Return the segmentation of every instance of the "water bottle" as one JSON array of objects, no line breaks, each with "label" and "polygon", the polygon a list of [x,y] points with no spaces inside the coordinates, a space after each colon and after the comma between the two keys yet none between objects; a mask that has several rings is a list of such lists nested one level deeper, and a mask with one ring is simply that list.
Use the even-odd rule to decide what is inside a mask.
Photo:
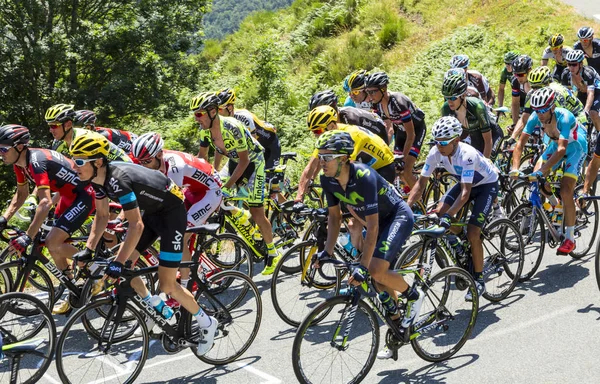
[{"label": "water bottle", "polygon": [[354,247],[351,242],[350,235],[349,233],[340,233],[338,240],[339,242],[350,255],[354,258],[357,256],[358,252]]},{"label": "water bottle", "polygon": [[173,310],[168,306],[165,303],[158,295],[154,295],[149,300],[150,304],[154,307],[157,312],[161,314],[164,318],[168,320],[169,319],[173,316]]},{"label": "water bottle", "polygon": [[554,225],[559,228],[562,227],[563,213],[563,207],[561,203],[558,203],[554,210],[555,214],[554,219]]},{"label": "water bottle", "polygon": [[390,316],[396,314],[398,308],[396,303],[394,299],[390,296],[388,292],[384,291],[383,291],[379,293],[379,298],[384,307]]},{"label": "water bottle", "polygon": [[456,235],[452,234],[448,235],[448,240],[450,245],[454,250],[458,259],[462,262],[463,261],[464,261],[465,254],[464,247],[462,242]]},{"label": "water bottle", "polygon": [[[233,217],[235,221],[238,225],[242,227],[243,231],[248,234],[248,237],[257,240],[257,238],[262,239],[260,235],[260,231],[257,231],[259,227],[251,222],[251,216],[249,212],[244,209],[239,209],[237,208],[232,211],[233,213]],[[259,232],[259,234],[255,237],[255,232]]]}]

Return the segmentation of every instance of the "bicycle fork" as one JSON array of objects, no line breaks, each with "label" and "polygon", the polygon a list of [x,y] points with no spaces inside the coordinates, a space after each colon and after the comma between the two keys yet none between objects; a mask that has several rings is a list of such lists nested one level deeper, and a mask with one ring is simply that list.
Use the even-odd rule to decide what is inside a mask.
[{"label": "bicycle fork", "polygon": [[[331,340],[330,345],[340,351],[344,351],[348,349],[349,346],[348,341],[348,337],[350,333],[358,307],[358,303],[360,299],[360,294],[357,292],[355,292],[350,305],[345,308],[339,321],[337,325],[336,330]],[[345,323],[347,323],[341,340],[341,345],[336,340],[340,334]]]}]

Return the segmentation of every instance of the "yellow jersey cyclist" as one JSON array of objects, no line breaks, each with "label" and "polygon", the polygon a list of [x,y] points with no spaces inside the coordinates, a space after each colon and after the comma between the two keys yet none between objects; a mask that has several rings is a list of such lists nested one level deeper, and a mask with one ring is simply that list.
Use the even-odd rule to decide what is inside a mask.
[{"label": "yellow jersey cyclist", "polygon": [[[186,212],[183,202],[183,193],[167,176],[158,171],[147,169],[139,165],[117,161],[108,161],[109,143],[105,137],[88,131],[75,138],[70,149],[80,179],[92,184],[95,191],[96,217],[92,225],[92,232],[86,244],[87,248],[76,255],[83,257],[90,256],[107,225],[109,216],[109,199],[121,203],[128,225],[127,234],[114,260],[110,263],[105,272],[105,278],[110,282],[118,280],[128,259],[134,264],[141,254],[160,237],[160,248],[158,274],[161,291],[175,299],[196,318],[201,337],[196,354],[201,357],[212,348],[219,321],[204,312],[196,302],[193,295],[186,289],[177,284],[176,275],[182,258],[183,238],[186,227]],[[155,303],[140,276],[131,280],[131,285],[141,298],[154,307],[166,317],[172,316],[172,311],[161,301]]]},{"label": "yellow jersey cyclist", "polygon": [[395,138],[394,151],[403,154],[405,166],[403,176],[403,180],[411,189],[417,179],[413,174],[413,167],[419,155],[426,134],[425,115],[407,96],[399,92],[388,92],[387,88],[389,81],[388,75],[384,72],[376,72],[369,75],[365,80],[365,90],[376,112],[384,121],[389,126],[393,127]]},{"label": "yellow jersey cyclist", "polygon": [[565,59],[568,52],[572,50],[569,46],[564,46],[564,38],[562,34],[555,34],[548,39],[548,45],[543,52],[541,62],[541,66],[548,66],[549,59],[554,59],[555,65],[553,72],[553,76],[556,81],[560,81],[562,75],[564,71],[567,66],[567,63]]},{"label": "yellow jersey cyclist", "polygon": [[588,65],[594,68],[596,72],[600,73],[600,39],[594,39],[594,30],[590,27],[585,26],[578,29],[577,36],[579,41],[574,44],[573,47],[574,50],[581,50],[584,52],[586,60]]},{"label": "yellow jersey cyclist", "polygon": [[127,131],[96,126],[96,114],[90,110],[77,110],[75,112],[74,125],[97,132],[107,138],[107,140],[123,150],[126,154],[130,154],[132,142],[139,136],[137,134]]},{"label": "yellow jersey cyclist", "polygon": [[[460,141],[463,129],[459,120],[452,116],[445,116],[436,121],[432,130],[432,136],[436,143],[429,153],[421,174],[415,187],[411,192],[408,201],[409,206],[422,198],[422,194],[434,169],[440,164],[449,172],[459,177],[461,181],[452,187],[441,200],[437,208],[437,212],[440,218],[439,225],[449,229],[454,218],[464,205],[473,200],[474,202],[467,228],[467,237],[470,244],[472,253],[473,275],[476,282],[477,293],[480,297],[485,291],[483,271],[483,246],[481,236],[481,230],[492,208],[492,204],[498,193],[498,175],[496,167],[476,149],[469,145]],[[469,291],[464,298],[468,301],[472,301],[472,295]]]},{"label": "yellow jersey cyclist", "polygon": [[[76,117],[74,106],[66,104],[58,104],[51,107],[46,111],[45,120],[48,125],[51,134],[54,140],[51,147],[54,150],[66,156],[70,157],[69,148],[76,136],[81,135],[89,131],[86,129],[73,127],[74,121]],[[109,142],[109,161],[118,161],[131,162],[131,160],[122,149]]]},{"label": "yellow jersey cyclist", "polygon": [[201,145],[199,157],[207,159],[209,145],[215,149],[214,169],[219,169],[220,160],[224,155],[236,163],[235,170],[230,173],[230,177],[224,185],[222,189],[231,189],[236,183],[247,187],[249,194],[246,198],[252,218],[258,226],[266,245],[268,252],[265,261],[265,267],[262,272],[263,275],[271,275],[281,257],[274,245],[271,224],[265,215],[265,211],[263,206],[265,195],[265,165],[262,146],[253,138],[241,122],[232,117],[222,117],[217,113],[220,100],[214,92],[206,92],[193,97],[190,103],[190,108],[194,113],[195,118],[201,127]]},{"label": "yellow jersey cyclist", "polygon": [[576,219],[575,212],[574,191],[581,167],[587,152],[587,139],[585,130],[577,121],[574,115],[564,108],[557,108],[555,104],[556,92],[547,87],[536,90],[531,97],[531,106],[534,111],[530,117],[513,152],[513,162],[510,176],[517,177],[520,173],[519,168],[519,161],[525,144],[536,127],[540,127],[550,142],[542,156],[530,178],[532,181],[546,175],[565,163],[565,168],[561,182],[560,191],[564,212],[564,220],[566,227],[565,239],[556,252],[560,255],[567,255],[575,249],[574,228]]},{"label": "yellow jersey cyclist", "polygon": [[[369,166],[351,161],[351,155],[357,146],[349,132],[334,130],[325,132],[317,138],[316,148],[320,164],[324,170],[320,180],[327,203],[328,213],[327,239],[324,250],[319,254],[319,258],[332,257],[342,220],[341,203],[345,203],[354,217],[366,227],[366,234],[361,247],[362,253],[359,266],[353,270],[349,280],[349,284],[358,285],[364,282],[369,273],[377,283],[378,288],[387,292],[395,302],[399,291],[408,301],[406,312],[400,326],[408,328],[418,312],[424,298],[424,293],[413,285],[412,290],[401,275],[389,270],[411,232],[414,221],[413,214],[394,187]],[[378,353],[377,358],[391,358],[391,351],[386,349]]]}]

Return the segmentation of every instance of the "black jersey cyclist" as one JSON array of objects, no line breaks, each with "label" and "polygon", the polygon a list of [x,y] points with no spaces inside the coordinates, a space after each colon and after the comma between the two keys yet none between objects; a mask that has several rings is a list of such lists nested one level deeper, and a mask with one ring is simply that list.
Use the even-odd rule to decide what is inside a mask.
[{"label": "black jersey cyclist", "polygon": [[491,122],[486,104],[480,99],[465,96],[467,85],[463,77],[459,75],[452,75],[444,80],[442,87],[442,93],[446,101],[443,105],[441,111],[442,116],[455,116],[465,129],[460,131],[462,135],[461,140],[465,140],[470,139],[470,143],[474,148],[483,153],[486,158],[490,158],[493,154],[495,145],[502,136],[502,132],[499,126]]},{"label": "black jersey cyclist", "polygon": [[365,81],[365,90],[377,114],[383,119],[386,124],[390,124],[394,128],[395,140],[394,151],[404,154],[404,161],[405,165],[402,177],[405,183],[412,188],[417,179],[413,174],[413,167],[420,153],[422,145],[426,135],[425,114],[404,94],[397,92],[388,92],[387,88],[389,81],[388,75],[384,72],[376,72],[369,75]]},{"label": "black jersey cyclist", "polygon": [[[467,228],[467,237],[471,245],[474,276],[478,294],[482,295],[485,291],[483,276],[483,247],[481,237],[481,230],[492,208],[492,204],[498,193],[498,174],[494,165],[478,151],[467,144],[460,142],[460,137],[463,129],[459,120],[452,116],[447,116],[437,120],[431,132],[436,144],[429,153],[420,177],[407,202],[410,205],[422,198],[422,194],[434,169],[441,163],[446,170],[460,178],[460,182],[451,188],[442,199],[437,208],[437,212],[440,217],[440,225],[449,228],[453,219],[459,212],[464,205],[473,199],[474,202]],[[465,297],[468,301],[473,300],[470,291]]]},{"label": "black jersey cyclist", "polygon": [[513,130],[518,123],[521,111],[523,110],[528,94],[532,88],[528,82],[528,75],[532,68],[533,64],[533,60],[527,55],[519,55],[512,63],[513,76],[511,80],[511,88],[512,92],[511,105],[511,112],[513,124]]},{"label": "black jersey cyclist", "polygon": [[512,86],[513,71],[512,66],[512,62],[519,56],[519,52],[515,51],[508,51],[504,56],[504,62],[505,66],[502,70],[500,77],[499,85],[498,90],[498,107],[502,107],[504,105],[505,87],[507,82]]},{"label": "black jersey cyclist", "polygon": [[450,67],[463,69],[465,72],[468,85],[475,88],[479,93],[480,97],[488,106],[492,106],[495,101],[495,96],[489,84],[489,82],[485,76],[476,70],[469,69],[470,61],[469,56],[462,54],[452,56],[450,63]]},{"label": "black jersey cyclist", "polygon": [[594,68],[596,72],[600,73],[600,39],[594,39],[594,32],[593,28],[589,27],[581,27],[578,31],[577,36],[579,41],[574,44],[573,47],[574,50],[581,50],[584,52],[586,60],[588,65]]},{"label": "black jersey cyclist", "polygon": [[[316,147],[320,164],[324,170],[320,180],[327,203],[329,213],[328,216],[327,239],[324,250],[319,254],[319,258],[332,257],[340,229],[342,216],[340,203],[344,203],[353,216],[366,227],[366,234],[359,247],[362,252],[359,266],[353,270],[349,282],[354,285],[361,285],[370,273],[379,288],[388,292],[395,301],[399,292],[409,300],[405,316],[401,323],[403,327],[408,328],[418,311],[425,296],[419,288],[411,289],[401,275],[389,270],[411,232],[414,221],[412,211],[392,185],[367,165],[351,162],[350,155],[354,150],[356,145],[348,132],[334,130],[323,133],[317,140]],[[388,350],[378,353],[379,359],[392,357]]]},{"label": "black jersey cyclist", "polygon": [[564,38],[562,34],[555,34],[549,38],[548,45],[543,52],[541,63],[542,66],[547,66],[549,59],[554,59],[556,64],[553,71],[553,77],[559,82],[567,64],[565,59],[567,54],[571,49],[570,47],[564,45]]},{"label": "black jersey cyclist", "polygon": [[108,141],[112,143],[119,148],[123,150],[126,154],[130,154],[132,142],[139,136],[137,134],[127,131],[96,126],[96,114],[90,110],[79,110],[75,112],[74,125],[88,129],[97,132],[106,137]]},{"label": "black jersey cyclist", "polygon": [[[114,280],[119,278],[127,260],[131,259],[134,264],[141,253],[160,238],[159,268],[158,274],[161,291],[171,296],[196,318],[204,342],[198,344],[197,356],[205,355],[212,347],[218,321],[204,312],[196,302],[193,295],[186,289],[177,284],[176,275],[181,260],[184,245],[183,238],[186,228],[187,216],[183,201],[183,194],[180,188],[162,172],[148,169],[137,164],[106,160],[109,153],[109,141],[102,136],[92,135],[92,131],[88,131],[74,139],[70,149],[79,177],[91,183],[96,193],[96,217],[92,225],[92,231],[86,245],[86,249],[77,254],[83,256],[90,256],[106,227],[109,215],[109,199],[121,204],[128,223],[127,235],[115,258],[107,267],[105,279]],[[151,297],[142,279],[138,277],[132,280],[132,287],[148,303]]]},{"label": "black jersey cyclist", "polygon": [[589,114],[591,119],[597,130],[600,130],[600,75],[592,66],[583,66],[584,54],[582,50],[572,50],[566,56],[566,60],[568,64],[568,71],[564,71],[562,77],[562,83],[573,90],[577,94],[577,98],[584,104],[584,111]]},{"label": "black jersey cyclist", "polygon": [[331,90],[326,90],[315,93],[311,98],[309,104],[309,111],[323,105],[332,107],[337,112],[338,118],[338,122],[345,124],[358,126],[364,128],[380,137],[387,145],[394,131],[388,131],[386,125],[378,115],[371,111],[354,107],[342,107],[338,108],[338,96]]}]

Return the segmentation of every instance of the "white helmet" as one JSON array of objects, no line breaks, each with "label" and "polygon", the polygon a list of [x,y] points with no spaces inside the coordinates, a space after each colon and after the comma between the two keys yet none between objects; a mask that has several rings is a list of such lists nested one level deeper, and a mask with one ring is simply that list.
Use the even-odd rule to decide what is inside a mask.
[{"label": "white helmet", "polygon": [[133,141],[131,149],[131,156],[132,156],[139,161],[143,161],[151,159],[155,157],[162,150],[164,143],[163,139],[161,138],[160,134],[154,132],[150,132],[142,135]]},{"label": "white helmet", "polygon": [[432,137],[437,140],[437,139],[448,138],[454,138],[462,135],[462,126],[460,122],[456,117],[450,116],[446,116],[437,120],[434,124],[432,131]]}]

